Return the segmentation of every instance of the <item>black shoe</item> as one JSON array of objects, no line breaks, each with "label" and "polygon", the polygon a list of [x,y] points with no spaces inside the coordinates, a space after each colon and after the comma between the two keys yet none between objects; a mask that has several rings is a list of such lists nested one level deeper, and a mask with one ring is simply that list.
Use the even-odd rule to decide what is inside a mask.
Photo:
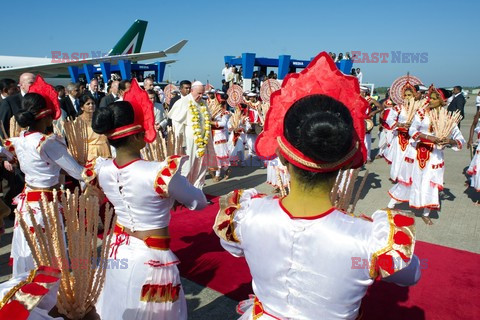
[{"label": "black shoe", "polygon": [[207,202],[209,205],[213,205],[215,203],[213,201],[209,200],[207,200]]}]

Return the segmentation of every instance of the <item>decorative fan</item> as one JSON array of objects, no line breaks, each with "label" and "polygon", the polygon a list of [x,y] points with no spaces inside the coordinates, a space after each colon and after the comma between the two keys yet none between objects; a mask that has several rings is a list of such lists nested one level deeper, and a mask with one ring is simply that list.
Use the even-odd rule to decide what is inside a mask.
[{"label": "decorative fan", "polygon": [[227,92],[228,96],[227,103],[231,106],[239,106],[243,101],[243,92],[242,88],[238,85],[234,84],[229,88]]},{"label": "decorative fan", "polygon": [[411,85],[413,86],[422,84],[422,81],[418,78],[407,73],[407,75],[397,78],[392,84],[390,88],[390,95],[391,99],[396,103],[394,104],[402,104],[404,99],[403,100],[402,89],[407,82]]},{"label": "decorative fan", "polygon": [[210,83],[207,83],[206,87],[205,85],[205,92],[207,92],[212,89],[214,89],[214,88]]},{"label": "decorative fan", "polygon": [[260,96],[263,102],[271,103],[270,102],[270,97],[272,93],[280,89],[281,85],[277,80],[273,79],[269,79],[265,81],[264,81],[260,89]]}]

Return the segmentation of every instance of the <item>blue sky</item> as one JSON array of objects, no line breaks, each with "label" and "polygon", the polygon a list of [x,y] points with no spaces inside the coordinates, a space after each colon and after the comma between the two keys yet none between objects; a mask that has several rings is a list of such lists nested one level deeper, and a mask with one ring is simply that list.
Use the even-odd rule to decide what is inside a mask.
[{"label": "blue sky", "polygon": [[[136,18],[149,21],[142,51],[162,50],[182,39],[190,40],[184,49],[176,56],[180,61],[167,68],[164,79],[181,80],[185,78],[212,82],[215,86],[220,83],[224,55],[240,55],[244,52],[254,52],[259,57],[277,57],[281,54],[288,54],[297,59],[308,59],[323,51],[341,52],[352,51],[389,53],[388,63],[358,63],[354,65],[361,68],[366,82],[372,82],[379,86],[389,86],[394,79],[408,71],[419,78],[427,85],[433,82],[438,86],[450,86],[458,84],[465,86],[480,86],[480,40],[480,1],[327,1],[304,0],[288,1],[254,1],[248,0],[234,1],[87,1],[22,1],[5,4],[2,13],[3,34],[0,55],[51,57],[51,51],[74,52],[108,51],[127,29]],[[391,51],[400,51],[406,53],[428,53],[427,63],[391,63]]]}]

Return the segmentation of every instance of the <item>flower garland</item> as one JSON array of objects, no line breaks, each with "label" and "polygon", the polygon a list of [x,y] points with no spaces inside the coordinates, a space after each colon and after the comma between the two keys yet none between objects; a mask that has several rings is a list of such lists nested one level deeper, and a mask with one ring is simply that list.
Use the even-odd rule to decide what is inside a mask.
[{"label": "flower garland", "polygon": [[207,106],[202,102],[200,104],[200,111],[203,116],[204,126],[203,128],[204,134],[202,138],[202,129],[200,123],[200,114],[197,107],[193,101],[190,101],[189,108],[192,115],[192,120],[193,124],[192,126],[194,130],[194,141],[197,147],[197,156],[198,158],[202,157],[205,153],[206,147],[208,143],[210,136],[211,125],[210,121],[210,117]]}]

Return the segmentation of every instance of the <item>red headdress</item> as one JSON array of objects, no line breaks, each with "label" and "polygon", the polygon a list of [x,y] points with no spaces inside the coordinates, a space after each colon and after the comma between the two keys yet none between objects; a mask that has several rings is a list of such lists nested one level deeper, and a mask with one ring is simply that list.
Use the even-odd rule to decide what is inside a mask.
[{"label": "red headdress", "polygon": [[402,95],[402,99],[403,99],[405,92],[405,91],[410,90],[411,90],[414,95],[417,92],[414,86],[407,80],[407,81],[404,86],[403,86],[401,91]]},{"label": "red headdress", "polygon": [[[302,169],[314,172],[328,172],[337,170],[347,165],[354,168],[364,165],[366,158],[366,150],[364,144],[366,111],[368,107],[368,102],[360,96],[360,91],[357,78],[353,76],[346,76],[338,70],[333,60],[326,52],[322,52],[301,72],[287,75],[280,90],[273,92],[270,98],[270,108],[267,114],[264,129],[256,141],[256,150],[259,155],[266,158],[272,158],[278,148],[287,161]],[[288,142],[284,135],[284,119],[287,112],[295,102],[304,97],[316,94],[326,95],[343,103],[349,110],[353,120],[354,131],[352,144],[350,152],[342,159],[333,163],[325,163],[313,160],[305,155]]]},{"label": "red headdress", "polygon": [[157,134],[154,126],[155,122],[153,107],[153,103],[149,98],[147,92],[140,88],[136,79],[132,79],[130,90],[124,94],[124,101],[128,102],[132,105],[134,112],[134,123],[120,127],[115,129],[107,135],[108,138],[113,140],[118,139],[144,131],[145,131],[145,135],[144,139],[148,144],[155,140]]},{"label": "red headdress", "polygon": [[436,92],[443,101],[445,101],[448,99],[445,96],[445,94],[441,88],[435,88],[433,84],[431,84],[428,91],[428,98],[430,99],[432,93],[435,92]]},{"label": "red headdress", "polygon": [[35,81],[29,88],[28,93],[36,93],[41,95],[45,99],[46,103],[46,108],[41,110],[36,114],[35,119],[38,120],[50,115],[56,120],[61,116],[61,111],[59,102],[58,98],[58,94],[55,90],[50,84],[46,83],[41,75],[37,75]]},{"label": "red headdress", "polygon": [[218,103],[226,102],[227,98],[228,100],[228,95],[222,92],[216,92],[215,95],[215,97]]}]

